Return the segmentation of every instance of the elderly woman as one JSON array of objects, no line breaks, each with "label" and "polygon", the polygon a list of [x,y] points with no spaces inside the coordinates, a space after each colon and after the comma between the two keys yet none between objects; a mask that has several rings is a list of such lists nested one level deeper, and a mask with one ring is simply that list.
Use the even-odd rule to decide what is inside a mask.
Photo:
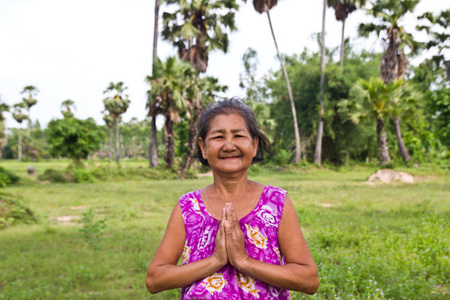
[{"label": "elderly woman", "polygon": [[[261,184],[248,179],[248,169],[252,163],[263,160],[264,152],[270,152],[270,145],[268,139],[258,128],[255,116],[250,108],[237,99],[231,99],[213,103],[202,112],[198,127],[198,156],[203,165],[210,165],[214,178],[213,184],[181,196],[170,217],[164,237],[148,269],[146,284],[150,293],[182,287],[181,299],[289,299],[289,289],[311,294],[317,291],[319,283],[318,272],[301,230],[295,209],[286,191],[276,187]],[[182,265],[176,264],[182,255]]]}]

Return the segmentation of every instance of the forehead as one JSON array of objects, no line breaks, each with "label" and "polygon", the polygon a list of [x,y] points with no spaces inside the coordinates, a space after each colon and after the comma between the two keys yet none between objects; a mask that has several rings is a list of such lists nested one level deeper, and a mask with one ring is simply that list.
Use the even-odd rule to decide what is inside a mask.
[{"label": "forehead", "polygon": [[248,131],[247,124],[243,117],[241,115],[233,113],[229,113],[231,114],[221,114],[216,116],[211,120],[208,132],[210,132],[218,130],[231,130],[242,129]]}]

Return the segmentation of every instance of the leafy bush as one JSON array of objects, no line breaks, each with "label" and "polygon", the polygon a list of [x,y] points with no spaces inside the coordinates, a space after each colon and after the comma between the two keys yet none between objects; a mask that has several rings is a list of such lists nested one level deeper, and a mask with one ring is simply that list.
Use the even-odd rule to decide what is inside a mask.
[{"label": "leafy bush", "polygon": [[288,164],[292,161],[292,153],[291,153],[284,149],[279,149],[271,159],[271,163],[272,162],[276,165],[284,166]]},{"label": "leafy bush", "polygon": [[49,181],[55,183],[66,183],[70,180],[69,179],[66,173],[58,170],[50,169],[46,169],[43,174],[38,176],[38,179],[41,181]]},{"label": "leafy bush", "polygon": [[5,187],[9,185],[17,183],[20,179],[21,178],[10,171],[7,170],[2,167],[0,167],[0,188]]},{"label": "leafy bush", "polygon": [[31,209],[27,208],[19,199],[15,199],[11,194],[0,192],[0,229],[2,229],[15,224],[24,223],[28,224],[37,222],[37,218]]},{"label": "leafy bush", "polygon": [[96,172],[95,171],[93,172],[87,169],[83,168],[74,168],[72,170],[74,181],[74,182],[79,183],[84,183],[95,182],[96,180],[96,175],[95,177]]}]

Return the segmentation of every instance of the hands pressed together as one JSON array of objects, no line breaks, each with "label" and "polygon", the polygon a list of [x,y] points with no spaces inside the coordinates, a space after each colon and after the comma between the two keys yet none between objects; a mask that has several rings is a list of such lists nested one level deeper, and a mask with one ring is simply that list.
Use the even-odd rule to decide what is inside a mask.
[{"label": "hands pressed together", "polygon": [[238,219],[236,215],[235,209],[232,203],[226,203],[225,207],[223,208],[220,226],[216,236],[216,245],[215,250],[212,256],[222,267],[228,263],[229,263],[237,269],[239,270],[241,265],[246,262],[249,258],[245,250],[244,234],[240,228]]}]

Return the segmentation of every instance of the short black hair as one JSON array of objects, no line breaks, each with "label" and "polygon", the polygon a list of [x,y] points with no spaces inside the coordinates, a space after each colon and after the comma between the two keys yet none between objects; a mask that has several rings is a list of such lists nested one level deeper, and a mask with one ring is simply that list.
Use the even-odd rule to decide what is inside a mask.
[{"label": "short black hair", "polygon": [[264,159],[264,152],[271,154],[270,142],[266,135],[259,129],[255,115],[251,108],[245,104],[237,97],[234,97],[230,99],[217,101],[204,108],[199,119],[198,125],[197,144],[197,154],[198,158],[203,165],[210,166],[207,160],[203,158],[200,147],[198,143],[198,138],[206,139],[206,136],[209,130],[212,119],[219,115],[223,115],[236,114],[241,116],[246,122],[247,127],[252,138],[258,137],[257,153],[255,157],[253,158],[252,163],[259,162]]}]

